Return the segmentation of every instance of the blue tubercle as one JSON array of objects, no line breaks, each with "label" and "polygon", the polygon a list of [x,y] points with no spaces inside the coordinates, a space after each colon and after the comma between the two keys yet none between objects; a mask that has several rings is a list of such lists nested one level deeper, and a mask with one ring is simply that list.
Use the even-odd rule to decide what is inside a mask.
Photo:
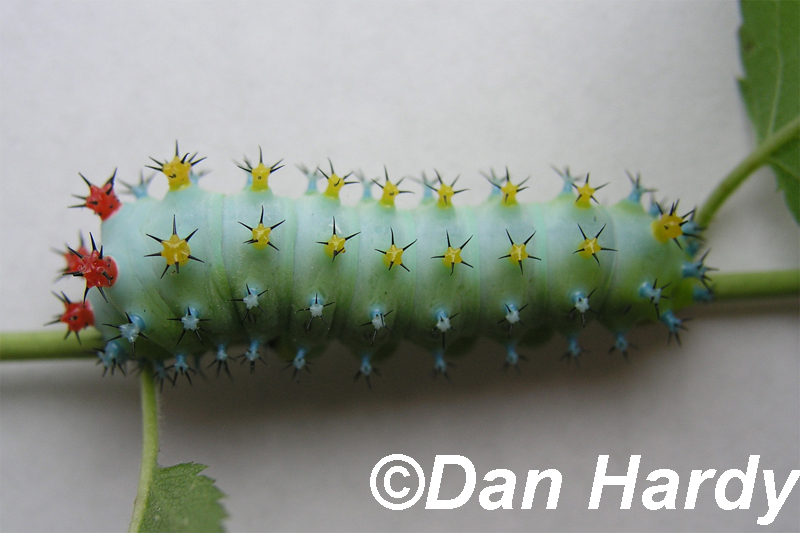
[{"label": "blue tubercle", "polygon": [[184,373],[188,371],[189,367],[186,361],[186,354],[182,353],[175,354],[175,362],[173,366],[177,373]]},{"label": "blue tubercle", "polygon": [[219,344],[217,348],[215,359],[217,361],[227,361],[227,360],[229,356],[227,352],[227,346],[224,344]]},{"label": "blue tubercle", "polygon": [[308,181],[306,192],[306,194],[313,192],[318,191],[317,182],[322,176],[318,173],[316,169],[313,171],[309,171],[305,166],[299,166],[298,168],[307,179]]},{"label": "blue tubercle", "polygon": [[305,358],[306,350],[301,348],[298,351],[292,363],[296,370],[300,370],[307,366],[307,363]]},{"label": "blue tubercle", "polygon": [[181,321],[183,325],[184,330],[189,330],[196,331],[199,327],[199,315],[197,311],[193,308],[189,306],[185,315],[181,317]]},{"label": "blue tubercle", "polygon": [[651,195],[649,207],[648,207],[647,211],[650,216],[654,218],[658,218],[663,213],[658,203],[652,195]]},{"label": "blue tubercle", "polygon": [[176,372],[180,372],[181,374],[189,370],[189,365],[186,364],[186,353],[180,353],[175,355],[175,362],[174,366]]},{"label": "blue tubercle", "polygon": [[160,388],[163,387],[163,382],[170,379],[169,375],[167,371],[164,366],[163,361],[155,360],[153,363],[153,367],[154,375],[156,380],[159,384]]},{"label": "blue tubercle", "polygon": [[656,287],[655,281],[652,285],[645,281],[640,287],[638,292],[641,297],[646,299],[650,299],[654,304],[658,304],[662,296],[662,291],[663,287],[660,288]]},{"label": "blue tubercle", "polygon": [[497,196],[502,196],[501,189],[500,190],[501,185],[498,182],[498,178],[492,168],[489,175],[483,174],[484,177],[493,185],[490,191],[490,198]]},{"label": "blue tubercle", "polygon": [[693,291],[693,301],[700,303],[705,303],[713,301],[714,297],[713,293],[711,290],[704,287],[695,287]]},{"label": "blue tubercle", "polygon": [[705,266],[702,259],[697,261],[684,263],[682,267],[682,274],[684,278],[695,278],[702,281],[706,278],[706,273],[710,270],[709,267]]},{"label": "blue tubercle", "polygon": [[562,179],[563,183],[561,194],[572,194],[573,189],[575,184],[579,178],[572,176],[568,167],[566,167],[563,172],[563,173],[555,169],[558,174]]},{"label": "blue tubercle", "polygon": [[627,352],[630,346],[628,341],[626,338],[626,332],[616,332],[615,338],[615,342],[612,348],[612,352],[615,349],[621,352],[625,356],[627,357]]},{"label": "blue tubercle", "polygon": [[185,353],[177,353],[175,356],[175,362],[172,366],[175,372],[173,376],[173,386],[175,383],[179,375],[185,375],[190,384],[192,384],[190,373],[191,372],[195,374],[196,370],[188,365],[186,361],[186,357],[187,357]]},{"label": "blue tubercle", "polygon": [[251,373],[255,372],[255,364],[257,360],[261,360],[266,366],[266,363],[260,355],[259,350],[260,345],[260,341],[252,339],[250,343],[248,350],[245,352],[244,357],[246,361],[249,361]]},{"label": "blue tubercle", "polygon": [[681,343],[679,334],[680,330],[684,330],[687,329],[683,325],[683,321],[674,315],[670,309],[661,314],[660,319],[667,327],[669,331],[668,341],[674,336],[679,345]]},{"label": "blue tubercle", "polygon": [[122,337],[126,339],[129,343],[134,344],[138,337],[145,328],[144,320],[139,315],[132,314],[128,316],[129,322],[125,324],[121,324],[118,328]]},{"label": "blue tubercle", "polygon": [[628,197],[627,196],[628,200],[638,203],[640,203],[642,194],[649,192],[653,192],[653,190],[644,188],[641,184],[641,179],[638,173],[634,179],[629,173],[628,176],[632,186],[632,190]]},{"label": "blue tubercle", "polygon": [[578,362],[579,357],[583,350],[578,341],[578,336],[568,336],[568,346],[566,351],[563,357],[567,358],[568,362],[573,361]]},{"label": "blue tubercle", "polygon": [[511,343],[511,342],[506,345],[506,360],[504,365],[507,370],[509,366],[513,366],[519,373],[519,362],[526,359],[525,357],[518,354],[516,350],[516,343]]},{"label": "blue tubercle", "polygon": [[144,177],[143,172],[140,176],[140,180],[138,184],[132,185],[126,183],[122,183],[128,188],[128,192],[134,196],[137,200],[145,198],[149,196],[148,190],[150,183],[154,177],[154,175],[152,175],[147,178]]},{"label": "blue tubercle", "polygon": [[356,177],[362,185],[362,201],[368,201],[373,199],[372,192],[372,185],[377,183],[367,179],[360,170],[354,173]]},{"label": "blue tubercle", "polygon": [[127,357],[125,353],[117,343],[116,341],[111,341],[105,344],[104,350],[96,352],[99,358],[98,363],[104,365],[104,375],[109,369],[113,375],[116,368],[119,368],[124,374],[125,372],[124,365],[127,360]]},{"label": "blue tubercle", "polygon": [[437,350],[434,354],[435,361],[434,362],[434,377],[438,374],[442,374],[449,379],[447,371],[448,366],[450,366],[444,358],[444,355],[442,351]]},{"label": "blue tubercle", "polygon": [[244,354],[245,358],[252,363],[253,363],[260,358],[259,350],[260,342],[256,340],[251,340],[248,350]]},{"label": "blue tubercle", "polygon": [[363,375],[367,385],[370,389],[372,388],[371,381],[371,376],[374,375],[380,376],[380,373],[377,368],[372,365],[371,361],[372,353],[365,353],[361,355],[361,363],[359,369],[355,375],[355,380],[356,380]]},{"label": "blue tubercle", "polygon": [[373,368],[371,362],[371,354],[363,354],[361,357],[361,364],[359,369],[360,375],[369,376],[373,372]]},{"label": "blue tubercle", "polygon": [[219,344],[217,347],[215,358],[212,362],[208,367],[210,368],[216,364],[217,368],[217,376],[223,368],[228,376],[232,377],[228,366],[228,362],[229,356],[227,352],[227,346],[224,344]]},{"label": "blue tubercle", "polygon": [[306,359],[307,350],[303,348],[299,348],[293,360],[288,363],[284,368],[284,370],[293,367],[293,379],[299,383],[299,372],[304,369],[310,373],[310,368],[309,364]]},{"label": "blue tubercle", "polygon": [[424,202],[430,199],[434,199],[432,188],[435,182],[429,181],[425,173],[422,171],[421,178],[423,186],[423,194],[422,201]]},{"label": "blue tubercle", "polygon": [[690,256],[694,257],[703,245],[703,241],[697,237],[702,233],[702,229],[692,218],[683,224],[682,230],[686,238],[686,251]]}]

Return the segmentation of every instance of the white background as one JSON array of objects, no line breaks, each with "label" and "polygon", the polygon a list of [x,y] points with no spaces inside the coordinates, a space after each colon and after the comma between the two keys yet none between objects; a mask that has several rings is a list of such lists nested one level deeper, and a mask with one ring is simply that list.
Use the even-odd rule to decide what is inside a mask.
[{"label": "white background", "polygon": [[[562,185],[550,165],[591,173],[597,183],[612,182],[596,196],[607,204],[629,192],[624,170],[639,171],[661,198],[696,206],[755,143],[737,90],[739,6],[732,2],[313,2],[309,3],[163,2],[3,2],[0,8],[2,255],[1,330],[36,330],[61,308],[50,290],[81,291],[69,281],[53,282],[62,260],[50,251],[99,226],[89,212],[64,208],[86,191],[77,171],[100,183],[118,166],[121,180],[135,181],[148,156],[169,157],[176,137],[184,149],[208,156],[206,186],[235,191],[245,179],[231,162],[263,146],[269,160],[285,158],[287,166],[270,181],[277,190],[297,197],[305,182],[294,165],[316,166],[330,157],[341,171],[361,169],[372,178],[386,165],[393,177],[437,170],[471,188],[458,202],[479,204],[490,190],[477,171],[508,165],[514,177],[532,176],[522,201],[548,201]],[[229,530],[473,530],[786,531],[800,528],[797,486],[772,527],[760,529],[755,520],[767,511],[763,479],[759,472],[751,510],[719,511],[710,485],[702,487],[695,511],[681,510],[691,469],[745,469],[749,454],[758,454],[782,486],[790,469],[800,468],[800,380],[797,301],[717,306],[689,309],[680,316],[695,316],[681,348],[667,345],[663,325],[634,330],[631,365],[607,351],[612,336],[591,325],[580,342],[590,350],[577,370],[560,364],[562,338],[528,353],[522,376],[502,372],[503,349],[483,342],[453,372],[454,384],[430,380],[431,356],[408,344],[385,365],[372,391],[352,380],[357,361],[340,347],[333,348],[297,386],[273,358],[254,377],[238,369],[233,384],[224,379],[164,388],[160,463],[203,462],[226,494]],[[138,475],[141,432],[136,378],[102,378],[92,361],[3,364],[0,458],[0,528],[4,531],[119,531],[127,528]],[[520,478],[512,511],[484,511],[474,497],[457,511],[424,511],[422,502],[404,512],[387,511],[373,500],[367,483],[372,465],[391,452],[415,457],[429,475],[435,454],[462,454],[475,462],[479,478],[493,468],[510,468]],[[798,228],[790,218],[769,172],[761,171],[725,206],[706,235],[713,249],[708,262],[727,271],[798,267]],[[598,454],[611,454],[611,473],[622,474],[632,453],[643,457],[632,510],[619,510],[620,489],[606,489],[599,511],[586,510]],[[646,511],[640,502],[647,472],[670,467],[680,475],[679,511]],[[565,480],[557,510],[544,511],[545,493],[540,488],[531,511],[518,510],[527,469],[559,468]],[[455,475],[443,490],[457,491]]]}]

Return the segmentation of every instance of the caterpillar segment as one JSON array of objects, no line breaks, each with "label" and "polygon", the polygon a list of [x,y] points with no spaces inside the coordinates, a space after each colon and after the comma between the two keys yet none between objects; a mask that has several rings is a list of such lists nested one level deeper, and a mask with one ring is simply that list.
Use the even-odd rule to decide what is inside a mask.
[{"label": "caterpillar segment", "polygon": [[380,188],[379,199],[368,193],[356,207],[343,206],[338,195],[353,173],[340,176],[329,161],[329,171],[300,169],[309,181],[306,193],[296,201],[273,194],[268,181],[282,166],[282,161],[266,166],[261,148],[255,166],[245,157],[239,168],[249,176],[242,192],[228,197],[198,188],[197,154],[181,154],[176,143],[175,156],[150,167],[166,175],[170,189],[161,201],[147,195],[150,177],[129,188],[136,200],[122,205],[114,193],[115,172],[102,187],[91,185],[85,204],[101,217],[104,243],[99,249],[90,233],[92,247],[67,248],[65,273],[86,279],[85,302],[72,302],[63,294],[64,312],[56,321],[66,323],[69,335],[97,322],[107,344],[96,353],[105,373],[124,369],[128,360],[151,366],[160,382],[191,376],[204,368],[229,375],[232,362],[250,366],[251,372],[266,361],[267,351],[275,351],[295,380],[310,369],[332,339],[338,339],[355,354],[355,375],[371,387],[379,362],[393,353],[404,339],[426,348],[432,355],[432,373],[450,379],[453,359],[467,352],[478,334],[490,337],[506,348],[498,363],[519,370],[521,347],[536,347],[556,331],[568,339],[563,359],[576,363],[585,351],[578,338],[588,322],[595,318],[613,334],[611,349],[627,359],[631,347],[626,333],[640,322],[661,322],[678,343],[686,324],[674,313],[689,302],[710,300],[708,252],[696,257],[703,244],[692,212],[680,215],[677,202],[665,210],[654,199],[646,210],[640,200],[647,192],[638,176],[629,175],[632,193],[612,206],[602,207],[588,178],[557,170],[564,183],[561,192],[548,203],[519,203],[517,194],[527,188],[506,172],[485,174],[494,191],[484,204],[474,207],[453,206],[452,197],[463,191],[436,171],[434,181],[422,176],[425,194],[416,210],[398,209],[395,204],[403,178],[393,182],[386,167],[382,180],[360,181]]}]

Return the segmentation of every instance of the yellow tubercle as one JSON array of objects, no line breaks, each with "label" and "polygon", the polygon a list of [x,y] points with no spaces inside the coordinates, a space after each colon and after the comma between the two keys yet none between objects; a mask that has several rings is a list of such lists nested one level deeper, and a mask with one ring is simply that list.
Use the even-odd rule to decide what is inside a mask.
[{"label": "yellow tubercle", "polygon": [[[452,206],[452,199],[455,195],[468,190],[466,189],[455,190],[455,185],[461,176],[457,176],[451,184],[446,184],[443,180],[439,172],[434,169],[436,173],[436,181],[431,183],[428,182],[424,174],[423,175],[423,182],[426,187],[438,194],[437,206],[440,208],[448,208]],[[438,190],[434,185],[437,181],[439,185]]]},{"label": "yellow tubercle", "polygon": [[502,195],[502,203],[505,205],[513,205],[517,204],[516,195],[519,190],[519,186],[512,183],[510,181],[506,181],[506,183],[502,186],[500,188]]},{"label": "yellow tubercle", "polygon": [[462,263],[461,253],[462,249],[458,248],[448,247],[448,248],[443,257],[443,263],[448,269],[452,269],[454,265]]},{"label": "yellow tubercle", "polygon": [[513,244],[509,253],[509,261],[514,264],[520,263],[530,255],[526,252],[526,248],[525,244]]},{"label": "yellow tubercle", "polygon": [[338,255],[345,253],[345,245],[346,241],[360,234],[360,232],[355,233],[346,237],[341,237],[336,234],[336,223],[335,218],[333,218],[333,232],[330,238],[326,241],[316,241],[320,244],[324,246],[324,250],[327,256],[335,260]]},{"label": "yellow tubercle", "polygon": [[172,234],[168,240],[162,240],[161,242],[163,249],[160,254],[164,257],[168,266],[175,264],[182,265],[186,264],[191,256],[190,247],[188,243],[185,239],[181,239],[177,234]]},{"label": "yellow tubercle", "polygon": [[440,207],[452,207],[452,198],[455,194],[454,188],[450,185],[444,184],[446,183],[441,183],[440,187],[437,191],[438,195],[438,199],[437,204]]},{"label": "yellow tubercle", "polygon": [[[268,180],[272,170],[271,168],[264,165],[262,161],[258,165],[251,170],[252,182],[251,189],[254,191],[264,191],[269,190]],[[254,239],[256,238],[254,234]]]},{"label": "yellow tubercle", "polygon": [[393,207],[395,204],[395,198],[400,192],[399,188],[394,184],[387,180],[386,182],[382,187],[382,195],[380,201],[381,204],[388,207]]},{"label": "yellow tubercle", "polygon": [[603,247],[599,244],[598,239],[606,227],[605,225],[591,238],[587,237],[579,223],[578,226],[579,230],[584,240],[580,244],[578,248],[574,253],[585,259],[593,258],[599,266],[600,262],[597,255],[599,251],[607,251],[616,252],[616,249]]},{"label": "yellow tubercle", "polygon": [[470,236],[460,247],[456,248],[451,245],[451,240],[449,235],[449,231],[446,232],[448,246],[444,254],[439,256],[434,256],[431,258],[438,258],[442,259],[443,263],[450,271],[451,275],[452,275],[455,269],[455,265],[462,264],[470,268],[474,268],[470,264],[463,260],[461,256],[462,249],[472,240],[473,236]]},{"label": "yellow tubercle", "polygon": [[390,268],[395,265],[403,266],[402,256],[404,249],[398,247],[393,243],[388,250],[384,254],[383,260],[385,265]]},{"label": "yellow tubercle", "polygon": [[168,177],[169,191],[177,191],[185,189],[191,186],[190,174],[192,166],[191,162],[181,158],[176,155],[170,162],[163,164],[160,170]]},{"label": "yellow tubercle", "polygon": [[594,193],[607,185],[607,183],[593,188],[589,183],[589,175],[587,174],[584,184],[580,186],[578,186],[573,183],[572,185],[576,190],[578,194],[575,203],[576,206],[583,209],[588,209],[591,205],[592,201],[598,202],[594,197]]},{"label": "yellow tubercle", "polygon": [[580,244],[577,252],[579,256],[586,259],[590,258],[599,252],[601,248],[596,237],[589,239],[589,238],[586,239]]},{"label": "yellow tubercle", "polygon": [[540,258],[531,255],[526,251],[526,246],[535,235],[535,231],[523,242],[518,244],[514,242],[508,230],[506,228],[506,233],[510,243],[512,244],[508,254],[497,258],[500,259],[508,258],[511,263],[519,266],[520,272],[524,276],[523,260],[527,259],[541,260]]},{"label": "yellow tubercle", "polygon": [[327,256],[333,258],[337,255],[345,252],[346,251],[344,246],[347,239],[338,236],[334,233],[329,240],[325,244],[324,249]]},{"label": "yellow tubercle", "polygon": [[256,227],[252,229],[252,241],[253,247],[259,250],[265,249],[270,243],[270,238],[269,238],[272,228],[266,227],[260,222]]},{"label": "yellow tubercle", "polygon": [[576,205],[581,208],[588,208],[590,207],[593,196],[597,189],[593,188],[589,185],[588,181],[583,185],[577,188],[578,193],[578,197],[576,201]]},{"label": "yellow tubercle", "polygon": [[683,222],[683,218],[673,213],[668,214],[664,213],[660,218],[653,221],[652,228],[654,236],[659,242],[664,243],[677,238],[683,235],[682,226]]},{"label": "yellow tubercle", "polygon": [[404,265],[402,259],[402,255],[404,251],[416,243],[416,240],[412,242],[404,247],[400,247],[396,246],[395,241],[394,232],[392,228],[390,228],[391,236],[391,245],[387,251],[376,249],[374,250],[384,255],[383,260],[386,267],[387,265],[389,272],[396,265],[400,266],[406,271],[410,272],[407,266]]},{"label": "yellow tubercle", "polygon": [[324,195],[334,199],[339,199],[339,194],[341,189],[345,184],[345,180],[334,173],[331,173],[327,180],[327,186]]}]

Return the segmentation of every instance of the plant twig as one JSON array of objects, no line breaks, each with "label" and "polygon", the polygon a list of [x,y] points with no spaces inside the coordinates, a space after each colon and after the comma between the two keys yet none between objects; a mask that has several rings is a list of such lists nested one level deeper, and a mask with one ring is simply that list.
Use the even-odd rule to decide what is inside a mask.
[{"label": "plant twig", "polygon": [[733,192],[756,170],[767,163],[771,155],[790,141],[800,139],[800,116],[785,125],[779,130],[768,137],[719,183],[698,211],[695,220],[701,227],[707,227],[716,212]]},{"label": "plant twig", "polygon": [[65,340],[63,331],[9,332],[0,334],[0,361],[13,360],[62,359],[97,357],[91,349],[102,347],[102,337],[99,331],[92,328],[80,333],[80,344],[73,333]]},{"label": "plant twig", "polygon": [[151,368],[144,368],[141,373],[140,381],[143,435],[142,459],[138,487],[132,516],[129,528],[129,533],[135,533],[139,531],[144,517],[157,466],[157,457],[159,445],[158,440],[158,414],[159,396]]},{"label": "plant twig", "polygon": [[800,296],[800,270],[793,270],[732,273],[715,274],[712,279],[712,289],[715,301],[724,301],[737,299],[758,298],[781,296],[791,296],[796,297]]}]

